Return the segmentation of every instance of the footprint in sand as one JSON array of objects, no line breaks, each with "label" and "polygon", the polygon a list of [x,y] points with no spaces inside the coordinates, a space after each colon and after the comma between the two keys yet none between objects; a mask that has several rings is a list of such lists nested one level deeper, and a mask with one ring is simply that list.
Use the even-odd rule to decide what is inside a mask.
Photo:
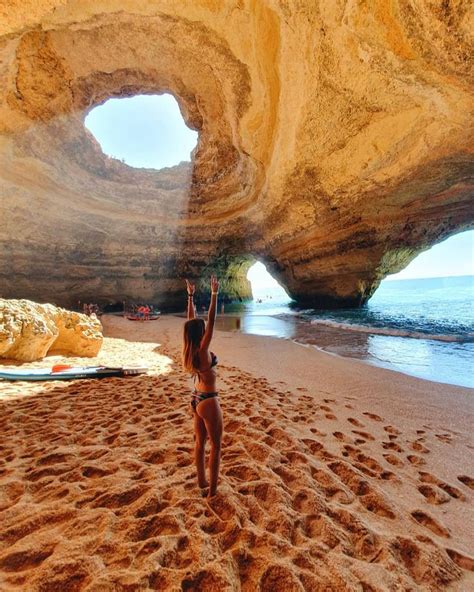
[{"label": "footprint in sand", "polygon": [[186,535],[183,535],[178,538],[173,546],[164,553],[161,556],[158,560],[159,564],[164,568],[179,569],[183,569],[189,566],[193,560],[193,554],[189,539]]},{"label": "footprint in sand", "polygon": [[328,468],[335,473],[348,488],[356,495],[363,506],[371,512],[384,517],[395,519],[395,514],[392,510],[388,502],[381,493],[372,486],[346,463],[339,461],[328,464]]},{"label": "footprint in sand", "polygon": [[252,482],[260,479],[261,477],[256,469],[248,465],[239,464],[229,467],[225,472],[226,476],[234,479],[238,481]]},{"label": "footprint in sand", "polygon": [[402,432],[393,426],[389,425],[388,426],[384,426],[384,431],[385,431],[390,434],[395,435],[400,435],[401,433]]},{"label": "footprint in sand", "polygon": [[[383,467],[373,458],[365,454],[359,449],[353,447],[349,445],[344,446],[343,456],[349,456],[353,460],[362,465],[371,471],[373,475],[382,474],[384,471]],[[360,466],[357,467],[360,469]]]},{"label": "footprint in sand", "polygon": [[368,417],[374,421],[380,422],[383,421],[383,418],[375,414],[368,412],[363,412],[363,416],[364,415]]},{"label": "footprint in sand", "polygon": [[311,473],[312,477],[315,482],[317,489],[322,489],[327,500],[333,500],[343,504],[351,504],[354,500],[353,494],[348,491],[346,491],[344,487],[333,475],[322,469],[316,469],[311,466]]},{"label": "footprint in sand", "polygon": [[117,471],[118,469],[114,467],[114,468],[103,469],[103,468],[91,465],[85,465],[82,470],[82,475],[87,478],[100,478],[111,474]]},{"label": "footprint in sand", "polygon": [[423,458],[416,455],[407,455],[407,459],[412,465],[421,466],[425,464],[426,464],[426,462]]},{"label": "footprint in sand", "polygon": [[415,441],[409,443],[411,449],[417,452],[422,452],[420,453],[426,454],[430,452],[430,450],[424,446],[421,442],[417,441]]},{"label": "footprint in sand", "polygon": [[7,572],[16,572],[38,567],[54,552],[54,545],[49,545],[39,550],[31,549],[13,552],[3,556],[0,562],[0,570]]},{"label": "footprint in sand", "polygon": [[344,434],[344,433],[337,431],[335,432],[333,432],[333,436],[338,440],[344,442],[351,442],[353,441]]},{"label": "footprint in sand", "polygon": [[449,434],[435,434],[436,438],[442,442],[444,443],[451,444],[452,440],[452,436]]},{"label": "footprint in sand", "polygon": [[394,466],[400,466],[398,467],[404,466],[404,464],[399,458],[392,454],[385,454],[383,455],[387,462]]},{"label": "footprint in sand", "polygon": [[403,449],[396,443],[391,441],[389,442],[382,442],[382,447],[386,450],[392,450],[399,453],[403,452]]},{"label": "footprint in sand", "polygon": [[450,536],[448,529],[435,520],[432,516],[421,510],[416,510],[410,513],[415,521],[424,526],[439,536],[449,538]]},{"label": "footprint in sand", "polygon": [[322,443],[312,439],[302,439],[302,442],[306,445],[313,455],[323,460],[328,460],[333,458],[333,455],[326,450]]},{"label": "footprint in sand", "polygon": [[314,434],[319,436],[324,437],[327,435],[326,433],[322,432],[316,428],[310,428],[310,432]]},{"label": "footprint in sand", "polygon": [[425,497],[427,502],[434,505],[437,505],[449,502],[451,497],[445,493],[437,488],[427,484],[418,486],[418,491]]},{"label": "footprint in sand", "polygon": [[370,441],[374,441],[376,439],[371,434],[364,431],[355,430],[351,430],[352,432],[353,433],[360,436],[366,440]]},{"label": "footprint in sand", "polygon": [[453,562],[463,569],[470,571],[474,571],[474,558],[470,557],[459,552],[453,549],[446,549],[446,552]]},{"label": "footprint in sand", "polygon": [[362,423],[358,420],[355,418],[350,417],[346,420],[349,422],[353,425],[357,427],[365,427],[363,423]]},{"label": "footprint in sand", "polygon": [[464,475],[462,475],[457,477],[458,480],[469,488],[474,490],[474,478]]},{"label": "footprint in sand", "polygon": [[443,481],[434,475],[427,472],[420,471],[419,474],[421,482],[430,484],[435,485],[440,489],[447,494],[452,498],[456,499],[465,500],[464,494],[457,488]]}]

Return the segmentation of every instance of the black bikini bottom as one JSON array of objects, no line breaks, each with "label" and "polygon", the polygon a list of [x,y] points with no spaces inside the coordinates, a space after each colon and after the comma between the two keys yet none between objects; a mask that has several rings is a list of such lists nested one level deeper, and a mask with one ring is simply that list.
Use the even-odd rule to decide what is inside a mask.
[{"label": "black bikini bottom", "polygon": [[196,390],[192,393],[191,398],[191,405],[193,409],[194,410],[195,410],[198,404],[202,401],[203,401],[207,399],[214,398],[218,396],[218,392],[204,392],[196,391]]}]

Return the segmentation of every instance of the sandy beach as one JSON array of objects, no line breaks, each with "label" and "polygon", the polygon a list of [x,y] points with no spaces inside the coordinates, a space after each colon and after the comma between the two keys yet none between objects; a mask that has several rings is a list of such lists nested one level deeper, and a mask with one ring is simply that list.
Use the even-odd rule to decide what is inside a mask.
[{"label": "sandy beach", "polygon": [[[301,591],[474,590],[473,510],[474,488],[473,392],[469,389],[424,381],[353,360],[344,359],[286,340],[217,331],[211,347],[218,355],[219,388],[225,428],[219,493],[210,503],[199,494],[193,463],[193,436],[189,397],[191,382],[180,369],[181,319],[172,315],[150,323],[131,322],[120,317],[102,317],[106,339],[98,359],[67,359],[71,364],[148,365],[148,376],[54,383],[0,383],[0,591],[55,592],[98,592],[155,590],[178,591]],[[50,366],[65,359],[53,356],[22,367]]]}]

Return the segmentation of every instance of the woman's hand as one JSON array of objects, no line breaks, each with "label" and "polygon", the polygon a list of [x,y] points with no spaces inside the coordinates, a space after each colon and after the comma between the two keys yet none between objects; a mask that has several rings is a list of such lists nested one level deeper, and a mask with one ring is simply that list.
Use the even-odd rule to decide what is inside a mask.
[{"label": "woman's hand", "polygon": [[217,293],[219,289],[219,282],[216,276],[212,274],[211,279],[211,293]]},{"label": "woman's hand", "polygon": [[186,279],[185,281],[186,281],[187,292],[189,296],[193,296],[195,292],[195,285],[191,283]]}]

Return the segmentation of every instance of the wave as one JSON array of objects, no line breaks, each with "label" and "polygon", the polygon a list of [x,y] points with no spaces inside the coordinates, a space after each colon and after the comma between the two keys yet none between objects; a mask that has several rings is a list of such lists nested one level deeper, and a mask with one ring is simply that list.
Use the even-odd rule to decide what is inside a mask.
[{"label": "wave", "polygon": [[474,340],[474,333],[456,334],[435,334],[405,329],[399,329],[387,327],[380,327],[347,323],[326,319],[313,319],[310,324],[319,324],[345,330],[349,330],[361,333],[366,333],[390,336],[406,337],[418,339],[427,339],[445,342],[466,342]]}]

